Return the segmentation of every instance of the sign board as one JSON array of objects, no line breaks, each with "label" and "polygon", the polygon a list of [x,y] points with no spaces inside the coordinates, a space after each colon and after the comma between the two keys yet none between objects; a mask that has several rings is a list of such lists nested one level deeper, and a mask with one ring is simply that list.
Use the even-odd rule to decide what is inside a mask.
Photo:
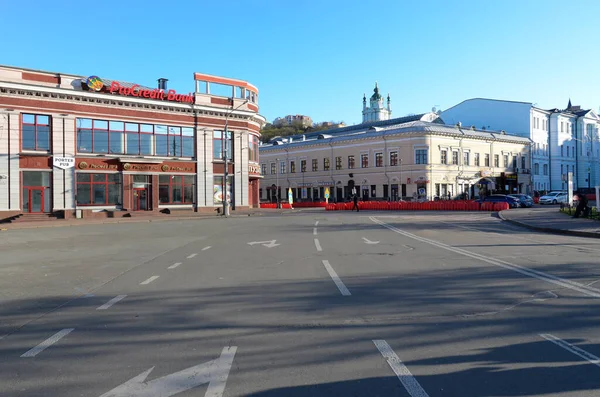
[{"label": "sign board", "polygon": [[288,188],[288,201],[291,206],[293,203],[293,196],[292,189],[290,188]]},{"label": "sign board", "polygon": [[330,192],[329,188],[326,188],[324,192],[324,195],[326,199],[330,198]]},{"label": "sign board", "polygon": [[6,185],[8,180],[8,175],[4,174],[0,174],[0,185]]},{"label": "sign board", "polygon": [[73,168],[75,164],[75,158],[73,157],[55,157],[57,156],[53,157],[53,166],[62,169],[67,170],[65,169]]},{"label": "sign board", "polygon": [[568,172],[567,181],[568,179],[568,202],[571,207],[573,204],[573,172]]}]

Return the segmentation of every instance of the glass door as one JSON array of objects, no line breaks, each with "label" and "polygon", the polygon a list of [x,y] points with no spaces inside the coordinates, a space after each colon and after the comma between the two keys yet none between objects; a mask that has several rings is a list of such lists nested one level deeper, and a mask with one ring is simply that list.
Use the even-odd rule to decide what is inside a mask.
[{"label": "glass door", "polygon": [[26,213],[45,213],[45,192],[43,187],[23,187],[23,211]]},{"label": "glass door", "polygon": [[134,211],[144,211],[148,210],[148,198],[147,189],[143,188],[135,188],[134,191]]}]

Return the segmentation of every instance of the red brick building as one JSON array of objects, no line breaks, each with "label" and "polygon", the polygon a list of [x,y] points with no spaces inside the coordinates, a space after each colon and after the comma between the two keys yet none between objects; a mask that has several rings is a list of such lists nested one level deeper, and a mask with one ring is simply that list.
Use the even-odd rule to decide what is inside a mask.
[{"label": "red brick building", "polygon": [[[133,211],[213,211],[221,206],[225,190],[233,211],[258,206],[260,170],[258,159],[259,131],[266,121],[258,112],[258,89],[246,81],[194,73],[195,86],[192,92],[180,93],[168,88],[166,79],[159,79],[158,87],[146,87],[139,84],[105,79],[94,76],[80,76],[0,66],[0,220],[33,213],[45,213],[67,218],[77,216],[89,217],[122,216]],[[228,184],[224,186],[223,148],[228,155]]]}]

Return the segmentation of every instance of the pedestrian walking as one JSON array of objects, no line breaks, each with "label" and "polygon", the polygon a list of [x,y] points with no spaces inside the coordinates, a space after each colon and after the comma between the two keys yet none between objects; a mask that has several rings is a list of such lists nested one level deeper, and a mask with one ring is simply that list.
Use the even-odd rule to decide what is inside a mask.
[{"label": "pedestrian walking", "polygon": [[582,211],[585,215],[588,211],[588,200],[585,194],[582,193],[578,191],[577,194],[578,198],[578,202],[575,213],[574,218],[578,218],[582,213]]},{"label": "pedestrian walking", "polygon": [[357,212],[359,212],[358,201],[358,195],[356,194],[354,194],[353,199],[353,203],[354,203],[352,211],[354,211],[355,208]]}]

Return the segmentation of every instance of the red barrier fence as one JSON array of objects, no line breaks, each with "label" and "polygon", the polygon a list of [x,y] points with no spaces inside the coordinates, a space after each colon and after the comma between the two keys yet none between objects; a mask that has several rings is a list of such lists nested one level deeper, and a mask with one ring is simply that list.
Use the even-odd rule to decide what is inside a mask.
[{"label": "red barrier fence", "polygon": [[[294,202],[292,206],[295,208],[321,208],[319,207],[325,208],[328,204],[324,202]],[[261,203],[260,208],[274,209],[278,208],[276,203]],[[281,206],[285,209],[290,209],[291,207],[289,203],[282,203]]]},{"label": "red barrier fence", "polygon": [[[488,202],[480,203],[476,201],[446,201],[420,202],[377,202],[379,201],[364,202],[360,201],[358,204],[359,210],[390,210],[429,211],[499,211],[509,209],[509,203],[494,203]],[[335,211],[352,210],[354,203],[335,203],[326,205],[325,209],[328,211]]]}]

